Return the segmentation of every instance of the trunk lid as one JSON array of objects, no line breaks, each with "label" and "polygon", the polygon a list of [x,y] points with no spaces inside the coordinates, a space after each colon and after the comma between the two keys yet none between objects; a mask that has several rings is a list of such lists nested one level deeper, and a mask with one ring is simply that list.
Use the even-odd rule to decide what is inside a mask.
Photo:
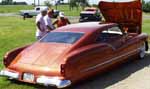
[{"label": "trunk lid", "polygon": [[64,62],[64,59],[62,59],[65,53],[70,47],[72,45],[68,44],[48,43],[36,43],[31,46],[27,48],[19,54],[11,64],[9,67],[9,68],[24,71],[33,71],[37,70],[37,71],[39,70],[44,71],[45,68],[47,68],[51,70],[53,70],[60,69],[60,65]]}]

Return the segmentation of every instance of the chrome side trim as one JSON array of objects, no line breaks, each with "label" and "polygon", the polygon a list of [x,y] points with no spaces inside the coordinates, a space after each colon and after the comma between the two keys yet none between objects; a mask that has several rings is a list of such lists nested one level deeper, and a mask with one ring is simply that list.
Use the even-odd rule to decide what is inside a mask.
[{"label": "chrome side trim", "polygon": [[83,72],[81,73],[89,71],[101,66],[112,62],[113,61],[125,56],[126,56],[139,50],[139,47],[138,49],[131,51],[123,55],[121,55],[117,57],[111,59],[107,61],[96,65],[88,68],[80,72]]}]

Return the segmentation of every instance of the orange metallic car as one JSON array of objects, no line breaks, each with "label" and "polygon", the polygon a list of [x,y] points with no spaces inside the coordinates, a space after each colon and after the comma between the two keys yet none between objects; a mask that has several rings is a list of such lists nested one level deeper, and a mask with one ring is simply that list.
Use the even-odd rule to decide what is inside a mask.
[{"label": "orange metallic car", "polygon": [[4,57],[4,61],[5,69],[1,70],[0,75],[9,77],[9,78],[24,82],[36,84],[41,84],[55,86],[58,88],[63,88],[71,85],[72,84],[84,79],[106,71],[110,68],[115,66],[121,63],[128,61],[130,57],[135,56],[140,58],[144,58],[146,49],[148,51],[148,44],[147,40],[148,36],[141,32],[142,14],[141,1],[134,1],[132,2],[118,2],[114,3],[110,2],[100,2],[99,7],[105,18],[106,22],[91,22],[74,24],[61,27],[49,33],[39,41],[34,43],[34,44],[19,48],[11,51],[7,53]]}]

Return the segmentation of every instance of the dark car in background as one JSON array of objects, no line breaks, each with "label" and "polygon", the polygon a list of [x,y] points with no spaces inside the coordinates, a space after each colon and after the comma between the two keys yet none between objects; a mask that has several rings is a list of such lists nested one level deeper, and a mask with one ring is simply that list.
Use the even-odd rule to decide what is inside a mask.
[{"label": "dark car in background", "polygon": [[88,8],[85,8],[85,10],[80,12],[80,17],[79,22],[91,22],[95,21],[93,22],[97,21],[101,21],[102,19],[101,14],[100,16],[100,11],[96,8],[92,8],[94,7],[90,8],[92,7]]}]

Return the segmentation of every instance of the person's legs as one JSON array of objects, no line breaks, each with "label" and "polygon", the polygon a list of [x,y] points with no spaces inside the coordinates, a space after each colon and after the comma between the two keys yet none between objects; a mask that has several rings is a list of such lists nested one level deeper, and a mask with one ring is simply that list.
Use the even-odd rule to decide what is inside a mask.
[{"label": "person's legs", "polygon": [[39,40],[43,37],[41,36],[38,36],[36,37],[38,41]]}]

